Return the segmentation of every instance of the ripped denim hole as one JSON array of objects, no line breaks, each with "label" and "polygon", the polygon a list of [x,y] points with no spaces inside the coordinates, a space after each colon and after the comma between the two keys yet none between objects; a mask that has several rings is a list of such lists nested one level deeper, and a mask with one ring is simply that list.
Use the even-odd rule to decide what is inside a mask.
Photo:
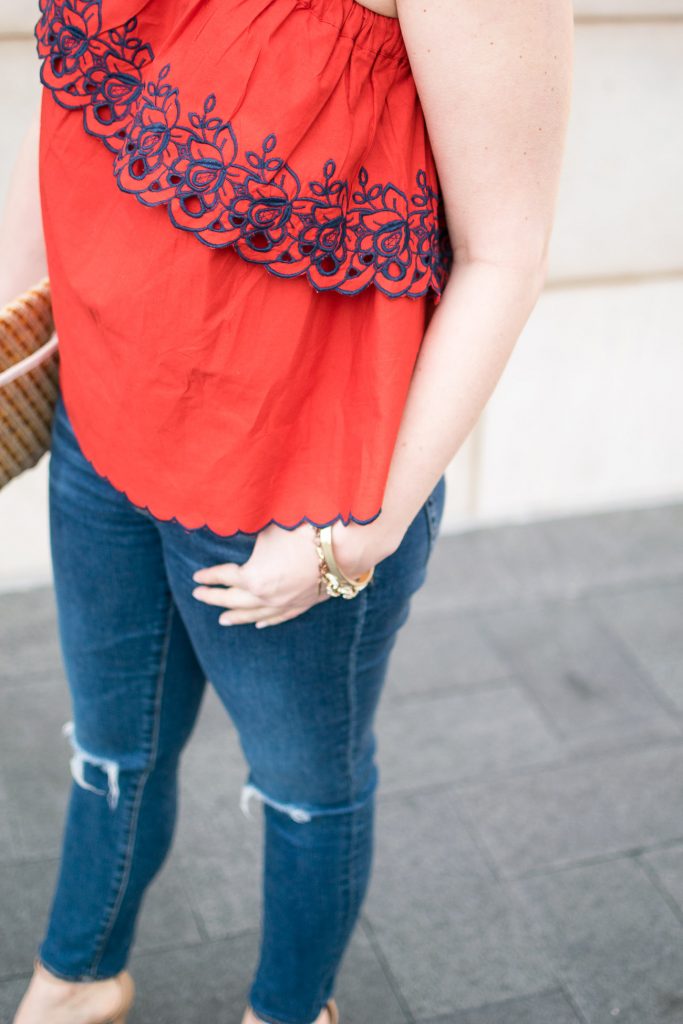
[{"label": "ripped denim hole", "polygon": [[242,787],[240,798],[240,808],[246,817],[253,818],[249,810],[249,801],[251,797],[255,797],[275,808],[287,814],[296,822],[306,822],[310,821],[312,817],[311,813],[295,805],[278,802],[268,796],[251,783],[247,782]]},{"label": "ripped denim hole", "polygon": [[[119,765],[114,760],[97,756],[86,751],[76,741],[73,721],[67,721],[62,728],[62,734],[68,737],[73,750],[73,754],[70,760],[70,767],[72,776],[78,785],[83,788],[101,795],[106,795],[108,805],[112,811],[117,807],[120,794],[119,783]],[[108,783],[107,790],[101,790],[86,781],[84,774],[86,762],[100,769],[106,774]]]}]

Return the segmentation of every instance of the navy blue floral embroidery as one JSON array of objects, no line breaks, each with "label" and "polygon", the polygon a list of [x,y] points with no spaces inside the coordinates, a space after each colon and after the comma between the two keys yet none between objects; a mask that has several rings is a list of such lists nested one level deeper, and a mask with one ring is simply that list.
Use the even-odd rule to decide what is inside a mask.
[{"label": "navy blue floral embroidery", "polygon": [[392,183],[370,183],[366,167],[361,167],[352,188],[347,180],[335,177],[336,162],[326,159],[320,180],[308,181],[305,189],[296,171],[276,154],[277,136],[268,133],[257,150],[246,150],[240,160],[238,142],[232,124],[214,115],[216,94],[206,97],[203,111],[182,115],[178,89],[167,81],[171,64],[163,65],[155,80],[145,81],[141,71],[155,59],[152,48],[134,35],[138,18],[101,32],[101,0],[40,0],[41,17],[35,27],[38,54],[42,59],[41,80],[62,107],[83,110],[84,128],[115,153],[113,169],[119,187],[149,206],[166,205],[171,222],[213,248],[231,245],[244,259],[261,264],[278,277],[293,277],[305,273],[314,288],[354,295],[371,283],[389,296],[422,297],[431,287],[438,303],[454,258],[445,222],[442,194],[429,185],[425,169],[418,169],[412,196]]}]

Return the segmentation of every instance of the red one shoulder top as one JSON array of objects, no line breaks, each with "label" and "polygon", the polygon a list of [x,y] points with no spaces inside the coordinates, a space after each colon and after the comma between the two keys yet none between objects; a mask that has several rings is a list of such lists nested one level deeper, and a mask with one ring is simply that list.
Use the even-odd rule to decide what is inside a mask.
[{"label": "red one shoulder top", "polygon": [[64,401],[83,453],[100,475],[155,517],[228,535],[255,532],[272,522],[291,529],[301,523],[370,522],[379,515],[390,462],[417,352],[453,262],[435,165],[399,22],[349,0],[42,0],[35,34],[41,66],[40,196]]}]

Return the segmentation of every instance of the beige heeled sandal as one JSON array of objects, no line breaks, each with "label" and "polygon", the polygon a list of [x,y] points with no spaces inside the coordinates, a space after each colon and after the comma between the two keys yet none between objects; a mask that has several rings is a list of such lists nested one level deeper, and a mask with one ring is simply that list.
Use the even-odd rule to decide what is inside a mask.
[{"label": "beige heeled sandal", "polygon": [[[330,997],[327,1001],[325,1005],[329,1013],[330,1019],[330,1024],[339,1024],[339,1009],[334,997]],[[255,1019],[255,1020],[260,1021],[260,1019],[253,1009],[248,1005],[243,1016],[242,1023],[243,1024],[246,1019],[248,1014],[251,1013]],[[118,1022],[114,1022],[114,1024],[118,1024]]]},{"label": "beige heeled sandal", "polygon": [[[111,980],[116,981],[119,991],[118,1006],[113,1015],[111,1013],[96,1024],[126,1024],[128,1016],[133,1004],[135,996],[135,984],[133,978],[127,970],[123,970]],[[34,970],[47,980],[59,980],[43,965],[37,956],[34,960]]]},{"label": "beige heeled sandal", "polygon": [[329,1012],[331,1020],[331,1024],[339,1024],[339,1010],[336,1002],[333,996],[327,1001],[326,1006]]},{"label": "beige heeled sandal", "polygon": [[135,985],[132,976],[125,970],[115,977],[119,986],[119,1007],[116,1015],[106,1022],[106,1024],[126,1024],[128,1016],[133,1004],[135,996]]}]

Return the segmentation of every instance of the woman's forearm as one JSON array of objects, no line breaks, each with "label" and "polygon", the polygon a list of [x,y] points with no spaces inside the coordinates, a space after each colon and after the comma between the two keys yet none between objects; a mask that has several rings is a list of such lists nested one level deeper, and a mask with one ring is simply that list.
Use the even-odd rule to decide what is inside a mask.
[{"label": "woman's forearm", "polygon": [[516,342],[538,298],[545,279],[570,107],[573,58],[573,6],[570,0],[462,0],[454,5],[445,0],[397,0],[402,32],[419,92],[439,177],[446,226],[454,246],[453,270],[423,339],[406,402],[372,545],[381,551],[380,535],[384,530],[393,549],[470,432],[495,387]]},{"label": "woman's forearm", "polygon": [[0,221],[0,306],[11,300],[19,293],[47,275],[47,269],[39,190],[38,155],[40,127],[40,103],[35,108],[16,157]]},{"label": "woman's forearm", "polygon": [[501,376],[516,341],[536,302],[545,278],[545,266],[531,262],[517,266],[474,260],[456,265],[426,331],[416,364],[393,456],[378,525],[393,551],[430,492],[469,434]]}]

